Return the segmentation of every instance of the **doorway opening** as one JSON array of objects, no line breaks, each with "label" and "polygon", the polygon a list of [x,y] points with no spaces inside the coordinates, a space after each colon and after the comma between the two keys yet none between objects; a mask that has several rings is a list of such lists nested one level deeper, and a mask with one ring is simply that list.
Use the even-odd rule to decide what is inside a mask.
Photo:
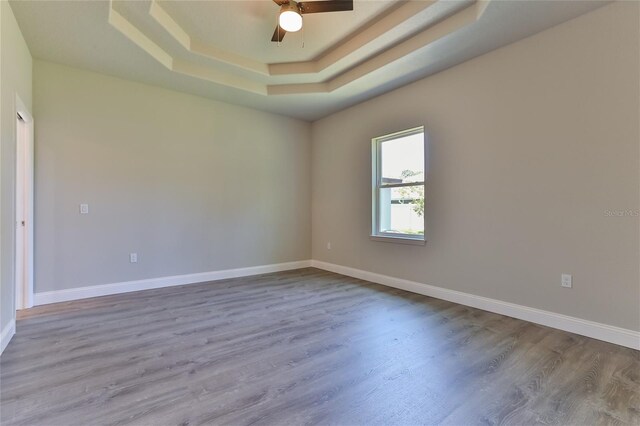
[{"label": "doorway opening", "polygon": [[16,222],[15,241],[15,306],[16,310],[24,309],[32,307],[34,303],[33,268],[33,198],[34,188],[33,184],[34,172],[34,125],[33,118],[20,98],[16,97],[16,157],[15,218]]}]

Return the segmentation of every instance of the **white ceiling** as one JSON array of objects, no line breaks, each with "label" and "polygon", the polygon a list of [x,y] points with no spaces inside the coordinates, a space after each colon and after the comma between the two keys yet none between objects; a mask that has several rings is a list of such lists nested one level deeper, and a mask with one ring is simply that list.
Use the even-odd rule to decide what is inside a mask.
[{"label": "white ceiling", "polygon": [[302,33],[288,34],[280,46],[270,41],[279,8],[271,1],[116,1],[12,1],[11,6],[34,57],[241,105],[287,115],[311,121],[523,38],[602,6],[606,1],[517,0],[503,1],[444,0],[403,2],[355,0],[354,11],[305,16],[305,47],[301,47]]},{"label": "white ceiling", "polygon": [[[265,63],[293,62],[313,59],[329,47],[344,40],[355,28],[359,28],[394,4],[395,0],[377,1],[359,1],[352,12],[338,13],[309,14],[304,16],[304,37],[305,47],[301,48],[303,32],[287,33],[281,45],[270,41],[275,28],[279,6],[270,0],[262,1],[159,1],[160,5],[184,28],[188,28],[191,36],[196,39]],[[143,1],[138,6],[143,6]]]}]

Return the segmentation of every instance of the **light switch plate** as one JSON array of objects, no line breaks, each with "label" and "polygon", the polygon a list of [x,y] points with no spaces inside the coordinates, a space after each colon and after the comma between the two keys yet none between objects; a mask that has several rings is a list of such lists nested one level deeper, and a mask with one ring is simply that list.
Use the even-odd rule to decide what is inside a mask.
[{"label": "light switch plate", "polygon": [[80,204],[80,214],[88,214],[89,212],[89,205],[87,204]]},{"label": "light switch plate", "polygon": [[572,275],[568,274],[562,274],[561,277],[561,286],[567,288],[572,288]]}]

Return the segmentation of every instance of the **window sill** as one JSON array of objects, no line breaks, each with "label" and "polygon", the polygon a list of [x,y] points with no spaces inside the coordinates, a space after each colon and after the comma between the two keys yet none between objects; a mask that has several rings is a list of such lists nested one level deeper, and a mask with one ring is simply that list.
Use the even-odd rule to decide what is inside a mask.
[{"label": "window sill", "polygon": [[393,236],[395,237],[388,236],[374,235],[370,235],[370,239],[376,241],[413,245],[426,245],[426,239],[415,238],[403,237]]}]

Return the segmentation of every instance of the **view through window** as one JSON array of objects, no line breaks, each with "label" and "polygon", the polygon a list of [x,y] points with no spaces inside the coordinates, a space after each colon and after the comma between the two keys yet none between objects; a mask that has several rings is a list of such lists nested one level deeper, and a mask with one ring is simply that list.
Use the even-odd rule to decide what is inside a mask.
[{"label": "view through window", "polygon": [[418,240],[424,240],[425,220],[425,149],[424,128],[420,127],[373,139],[372,145],[373,195],[373,236],[391,237]]}]

